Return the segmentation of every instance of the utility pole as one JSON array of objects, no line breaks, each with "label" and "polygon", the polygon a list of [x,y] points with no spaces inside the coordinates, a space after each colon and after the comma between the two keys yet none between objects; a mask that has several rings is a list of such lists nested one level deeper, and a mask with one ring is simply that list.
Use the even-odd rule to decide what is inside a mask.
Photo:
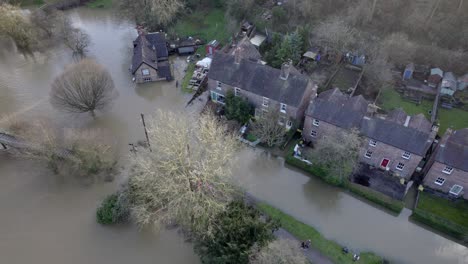
[{"label": "utility pole", "polygon": [[151,146],[149,140],[148,133],[146,127],[144,116],[143,112],[142,114],[141,112],[141,118],[144,129],[145,134],[147,142],[150,152],[152,152]]}]

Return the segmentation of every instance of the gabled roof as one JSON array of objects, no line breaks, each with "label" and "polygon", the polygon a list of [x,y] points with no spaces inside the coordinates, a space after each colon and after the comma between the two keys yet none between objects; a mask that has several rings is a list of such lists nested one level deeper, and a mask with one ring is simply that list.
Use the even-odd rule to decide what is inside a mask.
[{"label": "gabled roof", "polygon": [[[361,133],[367,137],[415,154],[422,156],[426,154],[432,143],[435,134],[431,133],[432,126],[429,124],[429,128],[426,122],[429,122],[423,115],[410,116],[402,116],[402,109],[389,114],[389,119],[373,118],[364,118],[361,124]],[[403,117],[404,117],[404,123],[402,124]]]},{"label": "gabled roof", "polygon": [[[251,44],[248,38],[244,38],[239,44],[238,47],[240,50],[240,55],[242,58],[251,60],[256,62],[257,61],[261,60],[261,54],[253,44]],[[233,56],[236,51],[235,48],[231,53]]]},{"label": "gabled roof", "polygon": [[305,114],[315,119],[321,120],[339,127],[347,129],[354,127],[359,128],[362,119],[367,111],[368,103],[361,95],[349,98],[349,96],[342,93],[339,89],[335,88],[321,93],[309,106]]},{"label": "gabled roof", "polygon": [[280,70],[245,59],[241,59],[240,63],[236,65],[234,56],[220,52],[216,52],[211,65],[208,77],[213,80],[248,91],[260,96],[269,98],[278,102],[286,104],[290,106],[298,107],[302,101],[309,82],[309,78],[303,75],[291,71],[286,80],[280,79]]},{"label": "gabled roof", "polygon": [[158,62],[162,57],[165,61],[168,56],[167,46],[165,37],[163,33],[150,33],[143,35],[139,35],[133,43],[134,45],[132,63],[132,73],[135,73],[142,63],[144,63],[153,68],[157,70],[158,68]]},{"label": "gabled roof", "polygon": [[441,144],[437,150],[435,156],[435,160],[439,162],[462,170],[468,172],[468,127],[463,129],[454,131],[451,134],[448,130],[441,141]]}]

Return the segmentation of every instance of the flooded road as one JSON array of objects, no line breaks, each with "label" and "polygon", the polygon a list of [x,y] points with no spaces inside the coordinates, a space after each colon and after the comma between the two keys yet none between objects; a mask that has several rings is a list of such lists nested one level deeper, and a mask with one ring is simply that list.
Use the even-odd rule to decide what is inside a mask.
[{"label": "flooded road", "polygon": [[[95,210],[102,198],[117,188],[120,178],[113,183],[102,183],[86,186],[55,177],[44,166],[33,161],[18,160],[0,153],[0,251],[0,263],[48,263],[52,264],[73,263],[199,263],[198,258],[194,255],[191,244],[185,243],[181,237],[170,231],[157,235],[146,232],[138,232],[135,227],[102,227],[95,222]],[[53,49],[47,54],[38,55],[35,60],[26,59],[5,46],[0,49],[0,123],[3,115],[17,115],[24,119],[48,118],[56,126],[64,128],[71,127],[103,128],[110,130],[119,143],[122,160],[128,153],[128,144],[144,138],[139,117],[140,113],[150,114],[158,109],[182,110],[189,96],[175,87],[175,82],[146,84],[138,87],[132,82],[128,71],[132,52],[132,42],[136,35],[134,26],[104,10],[77,9],[69,12],[74,24],[88,33],[92,40],[89,55],[109,69],[120,95],[110,110],[99,114],[96,120],[87,115],[71,115],[60,113],[51,107],[48,98],[50,83],[73,60],[68,50],[59,48]],[[351,249],[373,251],[396,263],[468,263],[468,252],[467,248],[424,229],[408,221],[409,211],[405,211],[398,217],[391,215],[337,189],[324,184],[295,170],[284,166],[283,161],[264,154],[259,150],[244,149],[240,154],[240,166],[235,175],[252,194],[266,201],[306,223],[315,227],[327,237],[347,246]],[[174,58],[175,76],[182,76],[184,63],[183,58]]]}]

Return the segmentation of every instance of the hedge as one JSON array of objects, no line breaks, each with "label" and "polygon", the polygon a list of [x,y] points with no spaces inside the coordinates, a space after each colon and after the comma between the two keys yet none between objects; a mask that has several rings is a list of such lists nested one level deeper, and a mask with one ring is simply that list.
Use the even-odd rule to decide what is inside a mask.
[{"label": "hedge", "polygon": [[459,240],[466,240],[468,235],[468,229],[452,222],[446,219],[433,214],[428,212],[421,209],[416,208],[410,218],[415,221],[422,223],[435,229],[441,232],[451,236]]}]

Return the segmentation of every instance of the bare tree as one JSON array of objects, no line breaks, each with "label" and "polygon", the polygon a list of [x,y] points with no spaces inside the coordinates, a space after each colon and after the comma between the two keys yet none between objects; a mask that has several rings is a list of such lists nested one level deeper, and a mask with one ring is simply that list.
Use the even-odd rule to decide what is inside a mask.
[{"label": "bare tree", "polygon": [[87,51],[87,47],[91,44],[91,41],[89,35],[80,29],[76,28],[73,28],[67,32],[64,32],[64,44],[74,52],[72,53],[83,56],[86,52]]},{"label": "bare tree", "polygon": [[256,122],[254,122],[252,126],[253,132],[260,140],[266,144],[271,147],[283,143],[287,132],[285,128],[284,123],[287,121],[285,120],[282,121],[283,124],[280,123],[281,121],[278,111],[270,111],[265,113],[262,117],[258,118]]},{"label": "bare tree", "polygon": [[346,178],[352,171],[357,161],[359,150],[362,144],[362,140],[359,135],[357,129],[353,129],[349,131],[342,130],[340,129],[321,138],[313,149],[309,149],[305,151],[305,156],[313,162],[327,169],[328,173],[328,180],[337,184],[342,184]]},{"label": "bare tree", "polygon": [[25,51],[30,51],[32,45],[36,37],[35,33],[32,26],[27,19],[22,13],[18,7],[7,4],[0,4],[0,37],[4,37],[11,38],[19,49]]},{"label": "bare tree", "polygon": [[114,83],[109,73],[104,67],[89,59],[85,59],[76,64],[70,66],[59,76],[53,81],[50,96],[50,100],[53,106],[62,110],[73,113],[83,113],[88,112],[95,118],[95,110],[102,110],[109,106],[112,101],[118,94],[114,87]]},{"label": "bare tree", "polygon": [[303,252],[301,251],[297,241],[293,241],[288,239],[278,239],[269,243],[266,247],[262,248],[259,252],[255,252],[251,257],[250,264],[307,264],[309,263]]},{"label": "bare tree", "polygon": [[185,230],[201,236],[212,234],[212,220],[222,211],[238,192],[231,180],[231,171],[235,157],[237,142],[233,136],[227,132],[227,128],[210,115],[203,115],[197,120],[176,113],[159,111],[149,121],[149,138],[152,148],[152,152],[142,151],[132,158],[132,170],[129,177],[128,190],[131,203],[132,213],[139,225],[150,225],[156,228],[166,225],[177,224]]},{"label": "bare tree", "polygon": [[314,36],[314,40],[321,45],[332,48],[338,51],[342,52],[350,49],[356,46],[356,44],[358,37],[359,31],[352,27],[348,25],[345,21],[338,17],[334,17],[319,24],[313,31]]},{"label": "bare tree", "polygon": [[119,6],[125,15],[135,18],[136,22],[144,24],[148,26],[154,30],[161,26],[165,27],[171,22],[173,21],[177,14],[183,11],[185,6],[185,1],[181,0],[119,0]]}]

